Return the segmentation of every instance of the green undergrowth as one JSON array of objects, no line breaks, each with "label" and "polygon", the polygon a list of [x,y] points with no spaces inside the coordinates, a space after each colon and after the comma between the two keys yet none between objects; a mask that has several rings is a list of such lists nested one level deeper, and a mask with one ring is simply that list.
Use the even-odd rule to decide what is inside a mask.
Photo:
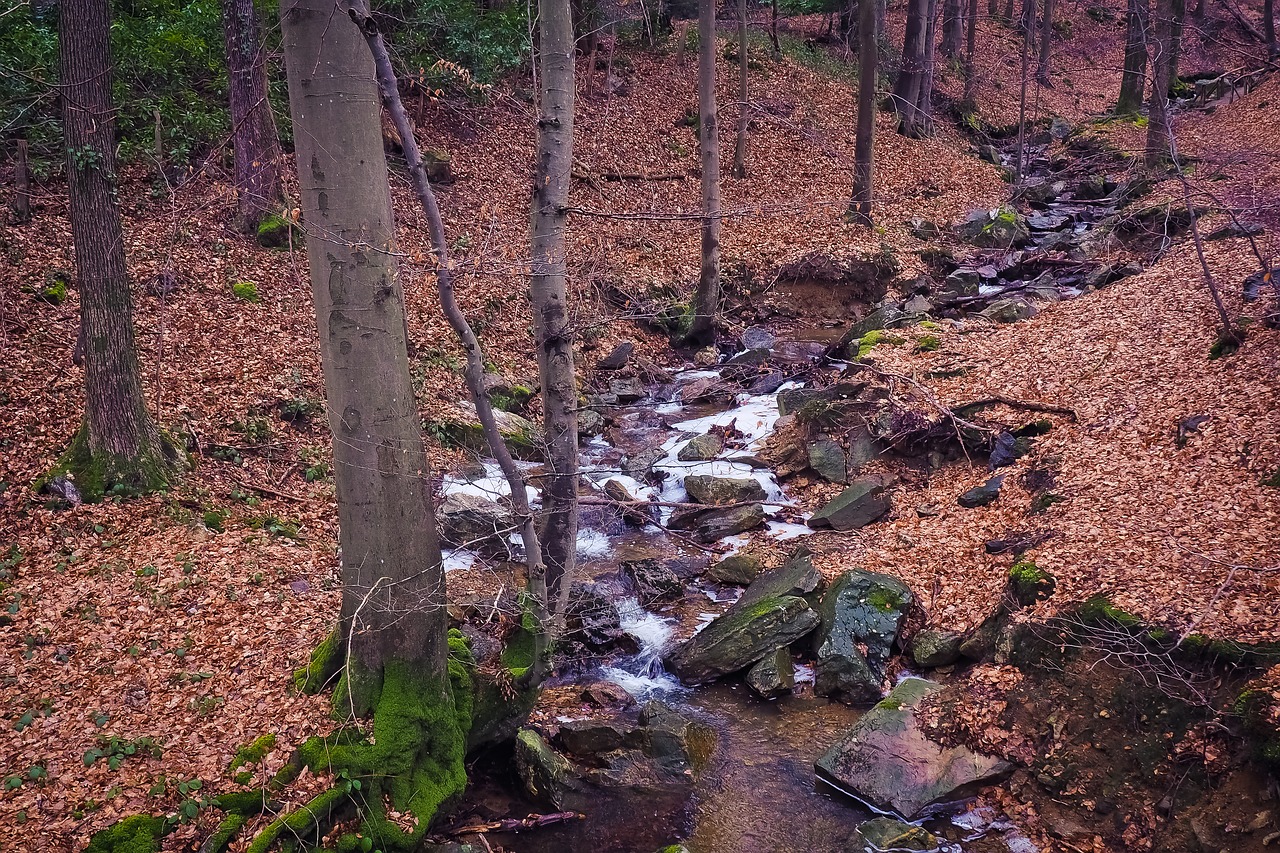
[{"label": "green undergrowth", "polygon": [[91,838],[85,853],[153,853],[159,849],[160,838],[172,828],[165,819],[146,815],[134,815],[125,818],[109,827],[94,834]]},{"label": "green undergrowth", "polygon": [[870,330],[858,340],[856,358],[861,359],[867,357],[873,348],[879,344],[900,345],[906,341],[903,337],[891,334],[883,330]]}]

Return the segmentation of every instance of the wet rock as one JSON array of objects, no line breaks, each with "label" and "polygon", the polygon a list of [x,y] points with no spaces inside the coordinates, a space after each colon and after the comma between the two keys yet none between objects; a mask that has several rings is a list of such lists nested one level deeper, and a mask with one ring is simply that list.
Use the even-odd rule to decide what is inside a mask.
[{"label": "wet rock", "polygon": [[655,464],[665,458],[666,454],[659,446],[650,446],[637,451],[624,458],[622,462],[622,472],[636,479],[643,479],[651,472]]},{"label": "wet rock", "polygon": [[933,302],[925,296],[917,293],[905,301],[903,305],[903,310],[910,314],[927,314],[935,310],[935,306]]},{"label": "wet rock", "polygon": [[935,517],[939,516],[941,513],[940,507],[936,504],[928,503],[917,504],[916,511],[917,515],[922,518]]},{"label": "wet rock", "polygon": [[761,460],[780,478],[785,478],[806,469],[809,462],[804,432],[793,414],[785,414],[775,422],[773,433],[766,438],[758,453]]},{"label": "wet rock", "polygon": [[709,346],[697,351],[694,356],[694,363],[699,366],[704,367],[709,367],[718,363],[720,354],[717,348],[713,346]]},{"label": "wet rock", "polygon": [[922,827],[885,817],[879,817],[858,825],[850,844],[846,849],[847,853],[904,853],[907,851],[920,851],[926,853],[939,849],[940,843],[939,839]]},{"label": "wet rock", "polygon": [[610,479],[604,485],[602,490],[605,496],[621,505],[621,511],[624,521],[630,524],[642,527],[656,520],[657,507],[652,505],[636,504],[636,498],[618,479]]},{"label": "wet rock", "polygon": [[965,492],[957,498],[957,503],[961,506],[967,508],[975,508],[989,505],[998,498],[1000,489],[1006,475],[1000,475],[991,478],[983,484],[972,488]]},{"label": "wet rock", "polygon": [[751,583],[738,600],[739,605],[746,606],[770,596],[792,596],[804,598],[812,604],[818,602],[817,592],[821,584],[821,576],[813,565],[810,551],[802,547],[793,552],[786,562],[781,565],[761,574]]},{"label": "wet rock", "polygon": [[1027,440],[1021,440],[1014,436],[1012,432],[1005,430],[998,434],[993,443],[988,465],[989,469],[993,470],[1013,464],[1019,458],[1027,452]]},{"label": "wet rock", "polygon": [[437,519],[441,537],[448,544],[455,547],[465,547],[495,553],[507,553],[507,536],[514,529],[515,520],[507,509],[495,501],[465,492],[455,492],[446,496],[437,510]]},{"label": "wet rock", "polygon": [[826,437],[816,440],[808,447],[809,465],[813,470],[829,482],[838,483],[844,483],[848,482],[847,461],[843,447],[838,442]]},{"label": "wet rock", "polygon": [[635,699],[619,685],[612,682],[601,681],[586,685],[581,692],[581,697],[584,702],[593,707],[600,709],[623,709],[635,704]]},{"label": "wet rock", "polygon": [[865,465],[876,457],[878,452],[874,437],[864,423],[850,426],[849,431],[846,435],[847,448],[847,462],[850,473],[856,475],[861,469]]},{"label": "wet rock", "polygon": [[699,685],[747,668],[775,649],[785,647],[809,634],[820,622],[818,615],[803,598],[792,596],[770,595],[744,605],[740,600],[691,639],[678,646],[666,659],[669,669],[688,684]]},{"label": "wet rock", "polygon": [[522,729],[516,734],[515,755],[517,771],[529,795],[558,809],[563,808],[566,783],[572,772],[572,766],[569,761],[554,750],[537,732],[530,729]]},{"label": "wet rock", "polygon": [[1070,221],[1070,216],[1052,212],[1031,215],[1027,220],[1028,227],[1034,231],[1057,231],[1065,227]]},{"label": "wet rock", "polygon": [[578,434],[582,437],[593,437],[603,433],[607,425],[604,416],[599,412],[591,408],[582,408],[578,414]]},{"label": "wet rock", "polygon": [[706,544],[762,526],[765,522],[765,513],[760,505],[733,507],[710,507],[697,509],[677,510],[672,516],[669,522],[670,529],[692,531],[694,538],[698,541]]},{"label": "wet rock", "polygon": [[991,210],[972,210],[956,227],[957,234],[962,239],[980,248],[999,248],[1006,249],[1027,241],[1030,236],[1025,217],[1008,208],[998,208]]},{"label": "wet rock", "polygon": [[561,724],[556,735],[556,741],[565,752],[577,756],[590,756],[613,751],[636,744],[637,739],[635,727],[609,720],[586,719],[571,721]]},{"label": "wet rock", "polygon": [[1051,137],[1055,140],[1062,141],[1068,138],[1074,131],[1074,127],[1069,121],[1064,118],[1056,115],[1052,120],[1049,132]]},{"label": "wet rock", "polygon": [[922,629],[915,634],[910,645],[911,658],[919,667],[932,668],[950,665],[959,659],[962,635],[956,632],[933,629]]},{"label": "wet rock", "polygon": [[985,144],[977,147],[977,153],[980,159],[990,164],[998,166],[1001,165],[1001,157],[999,149],[990,144]]},{"label": "wet rock", "polygon": [[708,475],[689,475],[684,480],[684,487],[690,499],[700,504],[721,505],[764,500],[766,496],[764,489],[756,479],[748,478],[738,478],[716,477]]},{"label": "wet rock", "polygon": [[609,393],[615,397],[619,403],[625,404],[638,401],[647,396],[647,390],[641,380],[637,377],[622,377],[611,380],[608,387]]},{"label": "wet rock", "polygon": [[946,277],[942,289],[944,293],[954,296],[968,296],[977,295],[982,282],[982,277],[976,268],[968,267],[959,267],[953,271]]},{"label": "wet rock", "polygon": [[683,582],[671,565],[655,558],[623,561],[622,568],[633,579],[642,602],[651,602],[680,596],[684,590]]},{"label": "wet rock", "polygon": [[573,638],[595,648],[608,647],[622,640],[626,636],[621,627],[618,614],[607,591],[594,583],[574,582],[570,588],[566,614],[567,627]]},{"label": "wet rock", "polygon": [[741,342],[744,350],[762,349],[767,351],[774,345],[776,338],[770,330],[762,326],[751,326],[744,330],[741,338]]},{"label": "wet rock", "polygon": [[752,395],[759,395],[772,394],[788,381],[787,375],[776,370],[756,377],[748,386],[747,391]]},{"label": "wet rock", "polygon": [[736,392],[732,387],[720,379],[707,377],[694,380],[683,386],[680,390],[680,401],[686,404],[702,402],[720,402],[727,403],[731,402]]},{"label": "wet rock", "polygon": [[677,453],[677,459],[685,462],[714,460],[723,449],[723,441],[719,436],[708,433],[694,437],[681,447]]},{"label": "wet rock", "polygon": [[779,392],[776,403],[780,415],[792,415],[804,408],[822,406],[856,398],[867,387],[865,383],[853,383],[845,382],[823,388],[795,388]]},{"label": "wet rock", "polygon": [[1260,235],[1265,231],[1264,227],[1261,223],[1244,221],[1234,222],[1211,232],[1204,239],[1211,241]]},{"label": "wet rock", "polygon": [[597,370],[612,371],[619,370],[626,366],[629,361],[634,350],[634,345],[632,341],[626,340],[615,346],[612,351],[598,362],[596,366]]},{"label": "wet rock", "polygon": [[1043,177],[1028,179],[1023,185],[1020,191],[1022,198],[1032,205],[1043,206],[1056,199],[1058,193],[1054,191],[1056,184]]},{"label": "wet rock", "polygon": [[944,747],[929,739],[916,720],[915,707],[921,699],[942,689],[939,685],[917,678],[909,678],[900,683],[886,698],[863,716],[846,735],[814,764],[819,777],[880,809],[893,812],[909,820],[921,815],[929,806],[962,798],[984,784],[1000,779],[1012,770],[1012,766],[996,758],[976,753],[963,746]]},{"label": "wet rock", "polygon": [[747,586],[757,578],[764,569],[763,562],[757,557],[749,554],[737,554],[725,558],[711,567],[706,574],[708,578],[718,583],[743,586]]},{"label": "wet rock", "polygon": [[715,732],[703,725],[686,717],[667,704],[652,699],[642,708],[639,716],[641,748],[645,756],[669,773],[685,775],[690,771],[700,772],[705,765],[715,741]]},{"label": "wet rock", "polygon": [[1024,298],[1014,296],[995,300],[978,314],[994,323],[1012,323],[1032,318],[1038,314],[1038,308]]},{"label": "wet rock", "polygon": [[913,599],[910,590],[898,580],[887,575],[854,569],[834,581],[818,609],[823,623],[815,637],[815,694],[833,696],[854,702],[865,701],[879,697],[889,655]]},{"label": "wet rock", "polygon": [[884,305],[872,311],[864,318],[852,326],[841,338],[836,349],[847,349],[849,345],[872,331],[891,329],[913,324],[922,319],[918,315],[910,314],[902,310],[895,305]]},{"label": "wet rock", "polygon": [[[523,459],[540,460],[543,449],[541,430],[532,421],[513,413],[495,409],[493,414],[500,435],[514,456]],[[488,453],[488,443],[473,404],[468,401],[457,403],[459,415],[455,417],[446,417],[436,423],[439,430],[448,441],[465,448],[483,453]]]},{"label": "wet rock", "polygon": [[855,481],[839,495],[813,514],[806,524],[813,529],[831,529],[842,531],[859,529],[878,520],[889,511],[891,504],[886,487],[876,478],[862,478]]},{"label": "wet rock", "polygon": [[959,647],[960,656],[970,660],[979,661],[987,659],[995,650],[998,639],[1011,611],[1009,602],[1002,599],[979,625],[966,633]]},{"label": "wet rock", "polygon": [[780,648],[766,655],[749,670],[746,676],[746,683],[757,695],[767,699],[790,694],[794,687],[794,666],[790,654],[786,648]]}]

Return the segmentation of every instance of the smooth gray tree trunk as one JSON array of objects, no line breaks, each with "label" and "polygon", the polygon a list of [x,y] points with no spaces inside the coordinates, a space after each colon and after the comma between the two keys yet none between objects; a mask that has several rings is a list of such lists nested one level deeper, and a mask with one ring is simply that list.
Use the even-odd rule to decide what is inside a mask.
[{"label": "smooth gray tree trunk", "polygon": [[900,70],[893,94],[893,104],[899,119],[899,133],[915,137],[919,132],[918,106],[924,69],[925,51],[924,41],[927,27],[926,18],[930,0],[908,0],[906,25]]},{"label": "smooth gray tree trunk", "polygon": [[392,664],[407,664],[423,682],[447,692],[445,586],[433,509],[429,466],[409,372],[403,302],[374,63],[360,30],[332,0],[282,0],[281,15],[308,259],[333,441],[343,585],[341,630],[348,654],[345,695],[335,697],[336,710],[362,715],[376,708],[384,674]]},{"label": "smooth gray tree trunk", "polygon": [[928,0],[926,11],[925,47],[917,105],[917,136],[930,136],[934,133],[932,100],[936,67],[936,33],[939,7],[938,0]]},{"label": "smooth gray tree trunk", "polygon": [[569,0],[538,0],[538,59],[540,92],[535,173],[531,215],[531,296],[547,448],[546,478],[543,493],[544,516],[542,546],[550,608],[557,623],[563,617],[570,581],[575,567],[578,523],[578,397],[573,350],[574,336],[567,295],[566,223],[573,154],[575,71],[575,44]]},{"label": "smooth gray tree trunk", "polygon": [[964,109],[976,112],[977,78],[975,65],[976,35],[976,27],[978,8],[978,0],[969,0],[968,12],[966,24],[966,39],[964,73],[965,78],[963,91],[962,102]]},{"label": "smooth gray tree trunk", "polygon": [[1145,160],[1149,167],[1159,167],[1169,162],[1171,154],[1171,130],[1168,103],[1168,94],[1175,77],[1177,64],[1174,52],[1179,47],[1176,29],[1180,24],[1182,0],[1158,0],[1152,15],[1152,36],[1149,41],[1151,50],[1152,85],[1148,103],[1148,130],[1146,142]]},{"label": "smooth gray tree trunk", "polygon": [[941,54],[949,59],[954,59],[960,56],[964,24],[963,0],[944,0],[943,5],[942,38],[939,48]]},{"label": "smooth gray tree trunk", "polygon": [[699,0],[698,34],[699,40],[698,86],[702,205],[700,276],[694,300],[692,322],[687,337],[691,343],[708,344],[713,342],[720,298],[720,154],[715,86],[716,76],[715,26],[716,0]]}]

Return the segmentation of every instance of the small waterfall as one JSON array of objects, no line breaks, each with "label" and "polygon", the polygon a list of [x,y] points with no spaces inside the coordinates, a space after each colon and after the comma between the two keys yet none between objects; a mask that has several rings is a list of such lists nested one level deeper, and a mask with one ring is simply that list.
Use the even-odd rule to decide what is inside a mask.
[{"label": "small waterfall", "polygon": [[672,692],[681,689],[679,682],[664,670],[661,655],[674,630],[668,620],[643,608],[634,596],[615,602],[622,630],[638,642],[639,652],[603,669],[604,677],[620,686],[633,696],[646,696],[656,693]]}]

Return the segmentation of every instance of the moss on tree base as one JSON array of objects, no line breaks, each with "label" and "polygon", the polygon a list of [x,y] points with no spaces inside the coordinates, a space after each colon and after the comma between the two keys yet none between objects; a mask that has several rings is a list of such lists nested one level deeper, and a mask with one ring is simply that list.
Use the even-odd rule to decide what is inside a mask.
[{"label": "moss on tree base", "polygon": [[124,457],[105,452],[95,452],[91,449],[87,422],[77,430],[67,449],[51,471],[35,482],[34,487],[38,492],[48,492],[52,483],[61,478],[71,481],[83,502],[95,503],[108,496],[133,497],[165,490],[181,468],[182,454],[172,440],[162,433],[159,448],[152,452],[144,452],[135,457]]}]

